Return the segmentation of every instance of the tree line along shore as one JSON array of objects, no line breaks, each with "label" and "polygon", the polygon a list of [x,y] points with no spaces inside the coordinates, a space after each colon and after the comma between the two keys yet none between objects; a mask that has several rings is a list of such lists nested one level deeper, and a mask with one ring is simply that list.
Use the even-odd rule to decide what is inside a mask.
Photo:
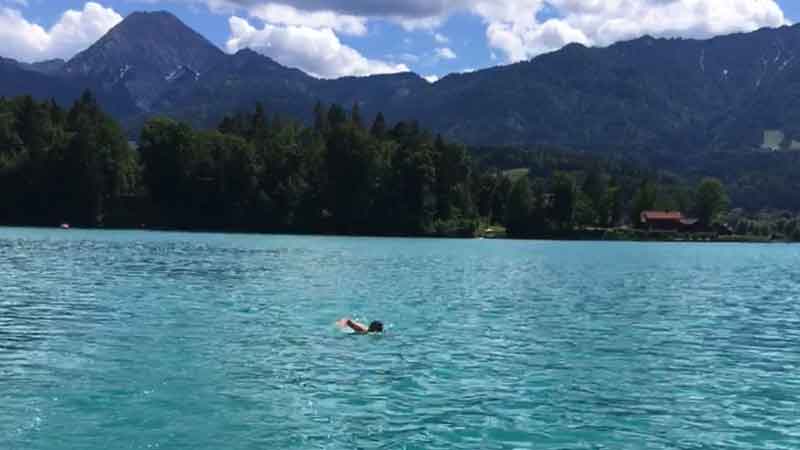
[{"label": "tree line along shore", "polygon": [[[487,148],[468,149],[429,132],[412,120],[388,124],[382,114],[364,119],[357,104],[348,110],[338,105],[317,104],[311,127],[270,113],[259,103],[252,112],[229,115],[214,130],[198,130],[168,118],[154,118],[145,123],[134,145],[117,122],[101,110],[92,94],[88,91],[67,110],[52,101],[39,102],[28,96],[0,100],[0,224],[50,226],[66,223],[84,227],[241,231],[247,232],[406,236],[700,240],[800,240],[800,219],[784,211],[749,213],[731,206],[721,181],[709,177],[692,183],[627,161],[538,146],[530,149]],[[641,219],[646,211],[679,211],[692,220],[692,229],[655,229]]]}]

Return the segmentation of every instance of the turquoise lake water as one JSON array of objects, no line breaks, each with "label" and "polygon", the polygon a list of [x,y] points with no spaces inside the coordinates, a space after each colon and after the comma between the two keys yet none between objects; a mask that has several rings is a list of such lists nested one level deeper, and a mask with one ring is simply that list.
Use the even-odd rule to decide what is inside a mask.
[{"label": "turquoise lake water", "polygon": [[[800,449],[800,246],[720,245],[343,238],[0,228],[0,449],[612,449]],[[382,319],[389,329],[383,337],[347,335],[332,323],[346,314],[362,320]]]}]

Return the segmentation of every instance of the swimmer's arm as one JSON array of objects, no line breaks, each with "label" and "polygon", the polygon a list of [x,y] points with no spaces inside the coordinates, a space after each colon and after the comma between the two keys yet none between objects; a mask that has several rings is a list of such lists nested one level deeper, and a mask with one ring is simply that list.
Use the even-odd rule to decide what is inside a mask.
[{"label": "swimmer's arm", "polygon": [[353,321],[350,319],[343,319],[343,321],[344,325],[350,328],[356,332],[359,333],[366,333],[368,332],[368,328],[364,325],[357,322]]}]

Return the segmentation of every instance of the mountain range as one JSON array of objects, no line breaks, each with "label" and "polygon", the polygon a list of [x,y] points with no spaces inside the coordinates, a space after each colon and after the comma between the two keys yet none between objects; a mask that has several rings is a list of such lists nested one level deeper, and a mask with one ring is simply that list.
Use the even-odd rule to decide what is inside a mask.
[{"label": "mountain range", "polygon": [[93,89],[104,108],[125,124],[133,134],[149,116],[166,115],[201,126],[214,126],[225,114],[250,109],[260,100],[270,112],[310,121],[315,102],[338,103],[348,107],[356,102],[367,117],[381,111],[390,120],[415,119],[438,132],[471,145],[520,145],[549,144],[599,151],[655,149],[674,153],[764,149],[781,150],[800,148],[800,48],[800,26],[790,26],[704,40],[642,38],[599,49],[575,44],[524,62],[467,73],[450,75],[432,84],[412,73],[320,80],[250,50],[227,54],[168,12],[133,13],[87,49],[67,61],[54,60],[28,64],[0,57],[0,96],[31,95],[69,104],[85,89]]}]

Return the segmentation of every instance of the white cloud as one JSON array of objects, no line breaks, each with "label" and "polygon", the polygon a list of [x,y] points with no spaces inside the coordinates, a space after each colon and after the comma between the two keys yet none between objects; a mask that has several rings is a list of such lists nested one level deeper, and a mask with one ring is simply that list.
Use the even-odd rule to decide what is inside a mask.
[{"label": "white cloud", "polygon": [[423,77],[427,82],[432,84],[436,82],[440,79],[438,76],[434,75],[428,75]]},{"label": "white cloud", "polygon": [[333,78],[345,76],[362,76],[376,74],[405,72],[409,70],[405,64],[396,64],[367,58],[352,48],[342,44],[331,28],[318,29],[305,26],[265,24],[261,29],[254,27],[246,20],[239,17],[231,17],[229,21],[231,32],[231,36],[227,43],[227,49],[232,52],[248,48],[266,55],[285,65],[298,68],[312,75],[323,78]]},{"label": "white cloud", "polygon": [[[417,19],[424,19],[438,17],[445,17],[450,13],[470,3],[471,0],[335,0],[280,0],[281,2],[306,11],[333,11],[338,13],[364,17],[369,17]],[[272,0],[183,0],[205,3],[216,10],[247,9],[260,4],[270,3]]]},{"label": "white cloud", "polygon": [[520,61],[536,55],[558,49],[569,43],[579,43],[587,45],[593,43],[581,30],[573,28],[563,21],[551,19],[541,24],[535,23],[528,25],[521,25],[498,22],[489,24],[487,28],[487,39],[491,47],[500,50],[506,54],[508,61]]},{"label": "white cloud", "polygon": [[[474,0],[469,2],[472,11],[483,18],[488,22],[504,22],[508,23],[529,22],[536,19],[536,15],[545,5],[545,0]],[[588,0],[597,3],[599,0]]]},{"label": "white cloud", "polygon": [[435,50],[435,54],[438,59],[443,59],[450,60],[458,58],[454,51],[447,47],[442,47],[444,48],[436,48]]},{"label": "white cloud", "polygon": [[273,3],[268,3],[263,5],[258,5],[250,9],[250,15],[271,24],[303,26],[319,29],[328,28],[340,33],[361,36],[367,34],[366,18],[339,14],[329,11],[302,11],[288,5]]},{"label": "white cloud", "polygon": [[87,2],[82,11],[68,10],[63,13],[58,22],[48,30],[37,24],[27,20],[18,9],[0,8],[0,40],[3,44],[2,52],[6,56],[28,62],[52,58],[68,58],[91,45],[123,18],[112,9],[93,2]]},{"label": "white cloud", "polygon": [[[777,26],[788,23],[776,0],[434,0],[379,1],[375,0],[281,0],[281,2],[303,11],[319,11],[367,20],[377,19],[388,20],[399,24],[407,30],[427,29],[433,31],[446,21],[450,15],[466,12],[481,17],[485,23],[487,40],[490,46],[510,61],[516,61],[557,49],[568,43],[577,42],[589,45],[603,45],[648,34],[661,37],[688,37],[703,38],[726,33],[752,30],[765,26]],[[210,2],[215,5],[253,10],[261,4],[269,4],[269,0],[193,0]],[[538,15],[545,11],[554,18],[542,21]],[[446,43],[434,37],[440,45]],[[326,26],[343,32],[330,24]]]},{"label": "white cloud", "polygon": [[449,38],[446,36],[438,32],[433,35],[435,41],[440,44],[445,44],[449,43]]},{"label": "white cloud", "polygon": [[546,5],[541,0],[500,1],[478,1],[474,6],[474,11],[483,17],[487,24],[487,39],[491,47],[503,52],[509,61],[517,61],[560,48],[566,44],[574,42],[590,45],[606,45],[622,40],[635,38],[647,34],[659,37],[684,37],[705,38],[716,35],[740,31],[752,31],[763,26],[778,26],[788,23],[781,9],[774,0],[624,0],[605,1],[591,0],[549,0],[549,4],[558,14],[558,18],[540,22],[536,16]]},{"label": "white cloud", "polygon": [[444,17],[432,16],[434,17],[410,18],[404,17],[388,17],[388,19],[400,25],[405,31],[428,30],[432,30],[441,26],[446,18]]},{"label": "white cloud", "polygon": [[640,0],[632,1],[627,4],[602,3],[591,6],[580,0],[555,0],[553,4],[571,12],[564,20],[573,26],[582,29],[596,43],[606,45],[622,39],[634,38],[646,34],[662,37],[689,37],[704,38],[721,34],[742,31],[751,31],[766,26],[779,26],[787,23],[787,19],[781,9],[774,0]]}]

